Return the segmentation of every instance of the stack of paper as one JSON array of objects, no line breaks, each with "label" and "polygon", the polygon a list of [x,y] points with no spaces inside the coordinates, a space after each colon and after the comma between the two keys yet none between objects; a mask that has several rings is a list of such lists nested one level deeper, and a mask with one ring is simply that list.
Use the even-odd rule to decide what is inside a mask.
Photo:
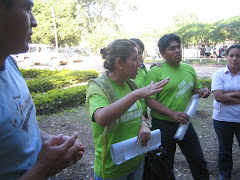
[{"label": "stack of paper", "polygon": [[112,161],[113,159],[114,164],[118,165],[130,159],[139,155],[158,148],[161,144],[161,134],[160,129],[158,129],[151,132],[151,137],[146,147],[142,147],[141,143],[137,144],[137,137],[134,137],[130,139],[111,145],[110,152],[111,150]]}]

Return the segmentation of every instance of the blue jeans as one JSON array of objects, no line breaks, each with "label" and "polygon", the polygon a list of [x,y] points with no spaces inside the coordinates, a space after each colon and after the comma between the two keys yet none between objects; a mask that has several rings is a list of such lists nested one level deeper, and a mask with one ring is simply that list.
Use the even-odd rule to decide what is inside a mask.
[{"label": "blue jeans", "polygon": [[[144,157],[143,159],[139,165],[134,171],[129,174],[122,177],[110,179],[106,179],[105,177],[105,180],[142,180],[144,171]],[[100,177],[94,173],[94,180],[104,180],[102,179],[104,178]]]},{"label": "blue jeans", "polygon": [[[234,133],[236,137],[239,144],[240,142],[240,123],[227,122],[214,120],[213,121],[214,128],[218,139],[219,148],[218,157],[218,167],[219,171],[220,179],[230,179],[231,175],[232,167],[233,163],[232,156],[232,149]],[[240,143],[239,146],[240,148]]]},{"label": "blue jeans", "polygon": [[209,178],[209,174],[207,166],[207,163],[204,157],[200,143],[196,133],[191,123],[190,123],[187,131],[183,140],[181,141],[175,141],[174,136],[178,127],[179,123],[175,122],[171,122],[166,120],[160,120],[156,118],[152,117],[152,125],[153,129],[160,129],[161,131],[162,141],[162,145],[164,149],[165,149],[170,158],[169,172],[170,176],[170,180],[174,180],[175,179],[174,174],[174,168],[173,170],[175,152],[177,142],[188,163],[192,173],[193,178],[196,180],[200,179],[201,180],[208,180]]}]

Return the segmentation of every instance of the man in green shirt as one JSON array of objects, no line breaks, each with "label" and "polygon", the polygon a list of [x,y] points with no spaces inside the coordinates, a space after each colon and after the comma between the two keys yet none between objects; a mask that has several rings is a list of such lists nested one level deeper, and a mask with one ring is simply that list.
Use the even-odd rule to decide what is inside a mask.
[{"label": "man in green shirt", "polygon": [[158,45],[161,55],[166,61],[162,63],[162,67],[153,67],[148,73],[146,79],[146,85],[150,84],[152,81],[157,82],[170,76],[170,82],[164,87],[162,92],[151,96],[147,100],[147,105],[151,108],[152,124],[153,129],[160,129],[162,136],[162,146],[167,152],[170,158],[169,172],[171,179],[175,179],[173,167],[176,148],[176,142],[185,156],[191,170],[194,179],[200,179],[202,180],[209,179],[209,173],[207,167],[207,163],[204,158],[202,150],[196,133],[191,123],[190,124],[183,140],[178,142],[173,138],[180,123],[181,124],[186,124],[189,120],[189,116],[184,112],[193,94],[199,94],[203,98],[207,98],[210,92],[209,92],[208,88],[202,88],[195,71],[193,67],[187,64],[181,63],[182,55],[181,42],[179,37],[174,34],[168,34],[159,39]]}]

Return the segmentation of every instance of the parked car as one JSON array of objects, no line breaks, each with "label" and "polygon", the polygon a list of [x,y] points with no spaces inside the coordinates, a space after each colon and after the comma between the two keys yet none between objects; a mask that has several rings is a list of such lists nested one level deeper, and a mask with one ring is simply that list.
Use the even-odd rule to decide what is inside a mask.
[{"label": "parked car", "polygon": [[39,64],[46,65],[50,65],[55,66],[64,65],[68,63],[68,55],[63,53],[58,53],[53,46],[44,44],[29,44],[29,48],[28,52],[19,54],[14,56],[17,58],[17,61],[23,62],[27,61],[33,65],[41,65]]}]

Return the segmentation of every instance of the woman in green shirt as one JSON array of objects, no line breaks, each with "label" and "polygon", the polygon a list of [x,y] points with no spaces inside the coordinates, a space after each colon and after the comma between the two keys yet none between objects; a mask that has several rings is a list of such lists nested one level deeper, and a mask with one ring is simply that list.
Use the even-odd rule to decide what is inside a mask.
[{"label": "woman in green shirt", "polygon": [[95,152],[94,175],[95,180],[107,179],[128,180],[126,179],[135,180],[142,179],[144,163],[144,154],[131,159],[119,165],[115,165],[112,160],[110,152],[110,146],[115,143],[137,136],[139,137],[135,145],[141,143],[142,146],[146,146],[148,141],[150,138],[150,130],[143,115],[142,106],[139,99],[144,98],[161,91],[163,86],[168,82],[168,79],[158,83],[139,89],[138,90],[136,85],[131,79],[135,79],[140,65],[138,58],[138,51],[134,42],[126,39],[118,39],[109,44],[107,47],[101,50],[102,58],[105,59],[104,66],[107,71],[99,78],[90,80],[88,84],[87,95],[86,100],[92,121],[93,135],[95,146]]}]

